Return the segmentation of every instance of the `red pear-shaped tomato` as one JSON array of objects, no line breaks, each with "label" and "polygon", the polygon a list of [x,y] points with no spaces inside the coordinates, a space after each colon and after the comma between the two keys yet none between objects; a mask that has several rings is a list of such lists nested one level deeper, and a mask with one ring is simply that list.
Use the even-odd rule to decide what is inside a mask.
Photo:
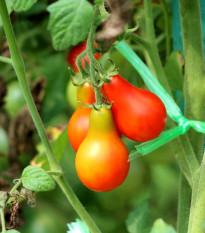
[{"label": "red pear-shaped tomato", "polygon": [[[79,146],[85,138],[87,134],[89,125],[89,120],[91,109],[84,106],[80,103],[77,103],[77,108],[70,119],[68,126],[68,136],[71,144],[74,150],[77,151]],[[77,100],[80,101],[85,104],[91,104],[95,103],[95,94],[90,83],[86,82],[81,86],[77,86]]]},{"label": "red pear-shaped tomato", "polygon": [[[67,57],[67,61],[72,67],[75,71],[75,72],[79,72],[78,68],[76,64],[76,60],[79,55],[86,50],[86,45],[87,41],[85,41],[76,46],[72,48]],[[81,62],[84,69],[85,67],[85,63],[84,58],[88,63],[89,65],[90,63],[90,61],[87,55],[81,60]],[[93,56],[97,59],[99,59],[101,55],[99,54],[101,53],[98,53]],[[95,48],[98,48],[98,46],[96,42],[94,44]]]},{"label": "red pear-shaped tomato", "polygon": [[129,169],[130,164],[128,160],[129,158],[129,154],[127,149],[125,145],[120,138],[115,126],[112,111],[105,108],[101,108],[100,110],[96,110],[92,109],[90,116],[90,120],[88,133],[85,139],[78,149],[75,162],[77,173],[80,179],[84,185],[90,189],[95,191],[102,192],[108,191],[117,188],[124,181],[127,176]]},{"label": "red pear-shaped tomato", "polygon": [[167,115],[165,107],[163,103],[158,96],[151,92],[143,89],[138,88],[134,86],[124,79],[119,75],[116,75],[111,77],[111,83],[103,85],[103,90],[108,99],[110,103],[113,102],[112,109],[117,128],[119,129],[119,131],[127,137],[135,141],[141,142],[145,142],[155,138],[161,133],[165,126],[166,122]]}]

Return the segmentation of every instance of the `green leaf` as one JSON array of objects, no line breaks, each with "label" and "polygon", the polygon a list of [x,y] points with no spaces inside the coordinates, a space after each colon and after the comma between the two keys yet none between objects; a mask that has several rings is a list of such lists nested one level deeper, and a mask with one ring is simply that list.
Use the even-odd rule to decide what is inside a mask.
[{"label": "green leaf", "polygon": [[[54,153],[56,157],[57,162],[59,162],[60,164],[63,155],[66,149],[68,144],[67,127],[64,130],[58,137],[55,141],[51,142],[51,145]],[[36,163],[40,163],[43,162],[43,166],[42,167],[47,169],[48,168],[48,164],[45,152],[42,146],[39,147],[39,152],[38,157],[36,161]]]},{"label": "green leaf", "polygon": [[126,221],[126,225],[129,233],[147,233],[149,229],[150,214],[149,205],[147,200],[145,200],[138,205],[137,205],[133,212],[130,213]]},{"label": "green leaf", "polygon": [[18,12],[25,11],[31,8],[33,5],[34,4],[38,1],[36,0],[13,0],[12,3],[13,1],[13,6],[14,10]]},{"label": "green leaf", "polygon": [[169,225],[166,223],[161,219],[157,219],[154,223],[150,233],[176,233],[175,229],[170,225]]},{"label": "green leaf", "polygon": [[32,191],[38,192],[43,191],[49,191],[54,189],[55,188],[55,184],[54,179],[41,168],[33,166],[28,166],[23,170],[22,177],[22,182],[24,187]]},{"label": "green leaf", "polygon": [[177,51],[173,51],[168,58],[165,65],[164,69],[170,86],[172,91],[176,91],[180,90],[181,91],[183,87],[183,82],[184,78],[183,71],[184,61],[182,57],[181,53],[178,49]]},{"label": "green leaf", "polygon": [[[10,0],[8,1],[9,0],[6,1],[7,9],[9,14],[9,16],[12,11],[12,5],[13,5],[11,1]],[[0,15],[0,28],[2,26],[2,22],[1,17]]]},{"label": "green leaf", "polygon": [[50,5],[47,9],[50,13],[50,17],[49,21],[48,28],[51,31],[53,43],[56,50],[62,50],[68,47],[76,45],[80,42],[85,40],[92,23],[93,15],[93,8],[91,4],[85,0],[60,0]]}]

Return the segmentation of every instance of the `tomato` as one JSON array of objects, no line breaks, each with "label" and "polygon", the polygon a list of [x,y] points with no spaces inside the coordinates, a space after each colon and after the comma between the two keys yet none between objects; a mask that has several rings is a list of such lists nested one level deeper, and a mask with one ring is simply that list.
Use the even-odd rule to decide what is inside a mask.
[{"label": "tomato", "polygon": [[103,90],[107,97],[110,103],[113,102],[112,110],[117,127],[121,133],[132,140],[139,142],[145,142],[155,138],[161,133],[165,126],[166,122],[167,115],[165,107],[163,103],[158,96],[151,92],[143,89],[138,88],[134,86],[124,79],[119,75],[116,75],[111,77],[111,83],[103,85]]},{"label": "tomato", "polygon": [[24,105],[26,104],[19,84],[17,81],[15,81],[10,83],[9,83],[7,87],[8,89],[7,95],[5,99],[5,103],[4,107],[8,114],[11,118],[15,117]]},{"label": "tomato", "polygon": [[66,91],[66,95],[68,102],[73,109],[76,109],[77,107],[77,87],[73,85],[71,80],[70,79],[67,85]]},{"label": "tomato", "polygon": [[[75,72],[79,72],[78,68],[76,64],[76,60],[79,55],[86,50],[86,45],[87,41],[85,41],[76,46],[72,48],[67,57],[67,61],[72,67],[75,71]],[[81,61],[83,68],[85,68],[85,63],[84,58],[88,63],[89,65],[90,63],[88,56],[86,55]],[[98,53],[93,56],[97,59],[99,59],[101,55],[99,54],[101,53]],[[96,42],[95,41],[94,45],[97,49],[98,47],[98,46]]]},{"label": "tomato", "polygon": [[[89,120],[91,109],[84,106],[80,103],[79,104],[78,102],[76,111],[75,111],[70,119],[68,126],[68,137],[70,141],[71,145],[75,151],[77,151],[79,146],[85,138],[87,134],[89,125]],[[77,86],[77,100],[80,101],[85,104],[91,104],[95,103],[95,94],[90,83],[86,82],[81,86]]]},{"label": "tomato", "polygon": [[121,185],[127,176],[129,170],[130,164],[128,160],[129,158],[129,154],[127,149],[125,145],[122,141],[118,134],[114,121],[111,109],[101,108],[101,110],[96,110],[92,109],[90,116],[90,120],[88,133],[85,139],[80,146],[77,152],[75,162],[77,173],[81,181],[85,186],[94,191],[101,192],[109,191],[114,189]]}]

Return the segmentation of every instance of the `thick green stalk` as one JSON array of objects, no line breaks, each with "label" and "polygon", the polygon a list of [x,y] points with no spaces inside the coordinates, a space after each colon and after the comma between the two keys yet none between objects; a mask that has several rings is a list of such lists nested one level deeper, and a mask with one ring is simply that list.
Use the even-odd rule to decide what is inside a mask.
[{"label": "thick green stalk", "polygon": [[[4,28],[8,42],[10,50],[12,60],[14,68],[20,84],[30,111],[36,127],[45,149],[47,157],[49,162],[50,168],[52,172],[56,172],[61,171],[61,167],[57,163],[50,144],[47,137],[43,124],[36,108],[27,83],[26,79],[24,63],[21,55],[18,48],[13,30],[5,2],[5,0],[0,0],[0,13]],[[95,224],[78,199],[75,195],[70,186],[64,181],[63,177],[54,177],[59,186],[61,187],[67,198],[71,203],[71,204],[79,215],[84,221],[92,233],[99,233],[100,231]]]},{"label": "thick green stalk", "polygon": [[154,28],[152,11],[152,7],[151,0],[144,0],[145,18],[145,20],[146,36],[149,48],[149,54],[148,54],[153,67],[157,67],[157,69],[154,69],[155,74],[159,81],[166,90],[170,93],[171,93],[166,77],[161,61],[159,56],[158,49],[156,43],[155,33]]},{"label": "thick green stalk", "polygon": [[64,177],[54,177],[56,181],[57,182],[61,189],[64,193],[66,197],[73,207],[75,209],[77,209],[77,211],[82,220],[85,222],[89,229],[91,233],[99,233],[101,232],[98,228],[95,223],[85,210],[81,203],[72,190],[68,183],[62,178]]},{"label": "thick green stalk", "polygon": [[178,207],[177,226],[177,232],[182,233],[187,233],[188,229],[188,224],[189,214],[191,199],[191,190],[189,185],[182,173],[180,176],[179,194],[178,197]]},{"label": "thick green stalk", "polygon": [[[203,48],[201,26],[200,15],[199,0],[194,1],[186,0],[180,0],[180,10],[182,30],[183,48],[184,52],[185,66],[185,81],[184,85],[185,101],[185,114],[187,118],[195,120],[204,121],[205,119],[205,110],[204,106],[205,96],[205,86],[204,65]],[[198,133],[193,130],[190,130],[189,135],[193,148],[199,161],[201,161],[203,151],[203,147],[204,135]]]},{"label": "thick green stalk", "polygon": [[196,173],[195,182],[193,188],[192,199],[189,223],[188,233],[204,233],[205,231],[205,210],[204,212],[205,206],[205,154],[203,159],[200,171]]},{"label": "thick green stalk", "polygon": [[5,221],[4,214],[4,209],[2,208],[0,208],[1,224],[2,226],[2,232],[0,233],[6,233]]},{"label": "thick green stalk", "polygon": [[12,60],[9,58],[0,56],[0,62],[4,62],[5,63],[13,65],[12,64]]}]

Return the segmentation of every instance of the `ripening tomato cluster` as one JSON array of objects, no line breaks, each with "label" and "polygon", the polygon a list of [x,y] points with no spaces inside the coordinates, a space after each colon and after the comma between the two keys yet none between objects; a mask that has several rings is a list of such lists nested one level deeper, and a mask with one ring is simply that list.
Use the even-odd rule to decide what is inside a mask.
[{"label": "ripening tomato cluster", "polygon": [[[78,176],[85,186],[92,190],[102,192],[108,191],[118,187],[125,179],[128,173],[130,164],[128,151],[120,136],[122,134],[132,140],[139,142],[145,142],[154,139],[161,133],[165,126],[167,116],[165,107],[162,101],[156,95],[149,91],[137,88],[124,79],[119,74],[111,77],[111,81],[107,84],[103,84],[101,92],[106,96],[109,102],[113,104],[111,109],[107,109],[103,107],[100,110],[90,109],[84,106],[80,103],[89,104],[95,103],[95,94],[90,84],[86,82],[77,88],[77,95],[78,105],[68,124],[68,136],[71,144],[75,151],[77,151],[75,163]],[[73,63],[69,63],[74,67]]]}]

